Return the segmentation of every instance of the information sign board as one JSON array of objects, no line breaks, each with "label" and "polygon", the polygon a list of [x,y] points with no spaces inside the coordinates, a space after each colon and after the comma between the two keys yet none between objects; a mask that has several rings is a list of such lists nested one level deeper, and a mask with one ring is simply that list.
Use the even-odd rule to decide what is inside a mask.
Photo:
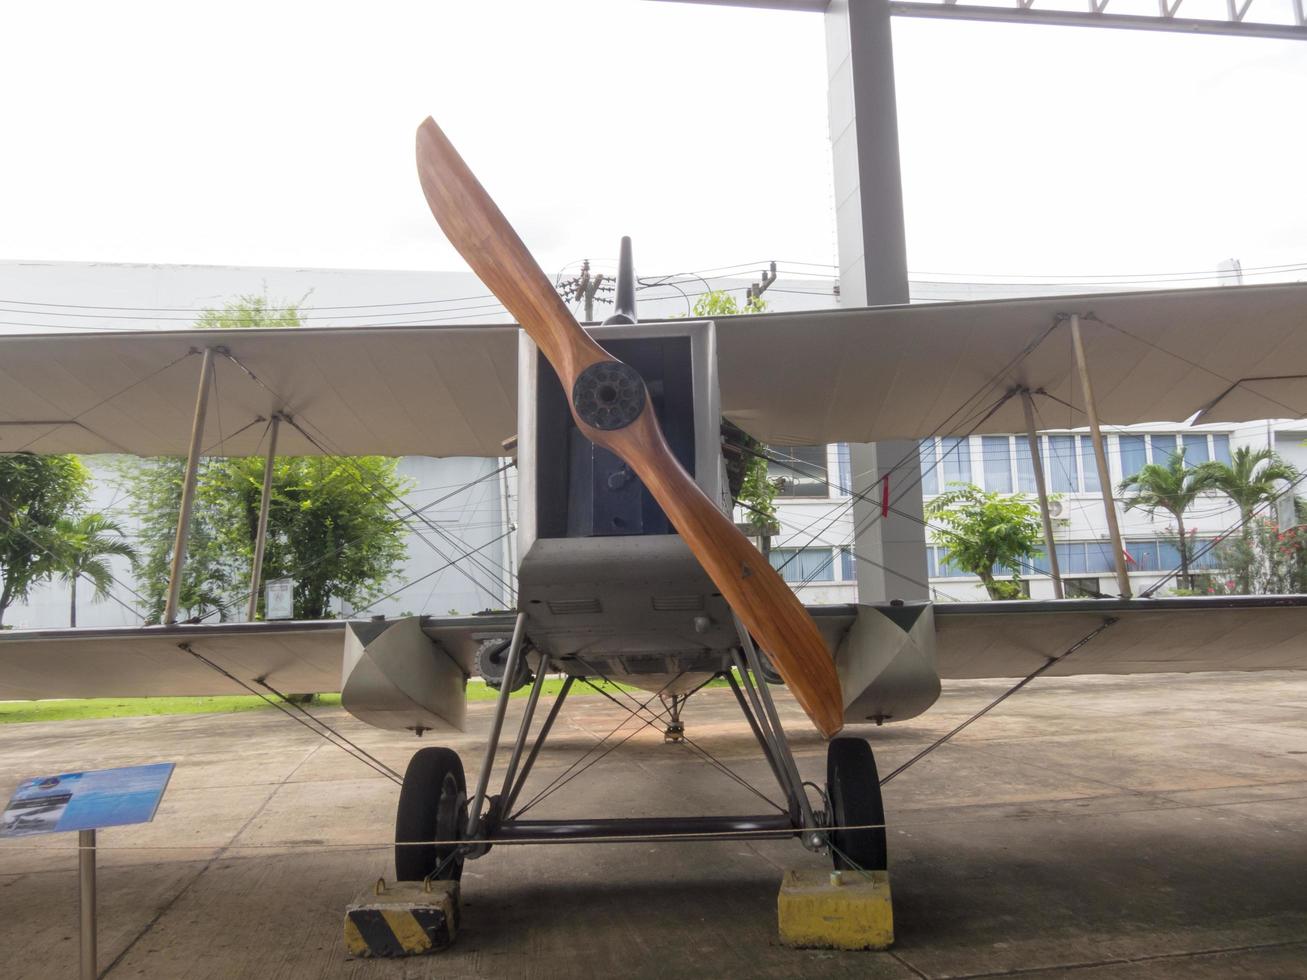
[{"label": "information sign board", "polygon": [[150,822],[154,816],[173,771],[175,763],[168,762],[140,766],[42,776],[26,780],[18,787],[0,817],[0,838],[61,832],[91,830],[105,827]]}]

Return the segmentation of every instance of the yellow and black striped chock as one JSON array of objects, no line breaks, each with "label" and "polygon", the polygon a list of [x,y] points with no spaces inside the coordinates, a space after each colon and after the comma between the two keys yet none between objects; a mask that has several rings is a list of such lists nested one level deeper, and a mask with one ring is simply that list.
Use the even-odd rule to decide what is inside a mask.
[{"label": "yellow and black striped chock", "polygon": [[344,921],[345,944],[350,954],[359,957],[395,957],[428,954],[447,948],[456,938],[459,916],[459,884],[451,881],[401,882],[388,885],[380,878],[375,886],[347,908]]}]

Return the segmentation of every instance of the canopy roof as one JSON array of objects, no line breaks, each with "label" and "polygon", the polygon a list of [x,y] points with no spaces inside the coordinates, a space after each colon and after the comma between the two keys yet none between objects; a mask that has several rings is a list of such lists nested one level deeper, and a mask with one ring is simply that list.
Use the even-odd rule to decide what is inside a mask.
[{"label": "canopy roof", "polygon": [[[776,445],[870,441],[931,435],[1023,431],[1022,405],[1010,393],[1023,386],[1036,392],[1042,428],[1076,427],[1085,423],[1066,319],[1079,314],[1101,419],[1106,424],[1186,421],[1227,422],[1307,416],[1307,284],[1057,297],[727,317],[716,320],[722,411],[759,439]],[[254,455],[273,412],[287,413],[296,424],[281,427],[280,454],[502,455],[501,442],[516,432],[517,327],[505,325],[0,335],[0,451],[183,455],[188,447],[202,349],[217,351],[204,444],[207,455]]]}]

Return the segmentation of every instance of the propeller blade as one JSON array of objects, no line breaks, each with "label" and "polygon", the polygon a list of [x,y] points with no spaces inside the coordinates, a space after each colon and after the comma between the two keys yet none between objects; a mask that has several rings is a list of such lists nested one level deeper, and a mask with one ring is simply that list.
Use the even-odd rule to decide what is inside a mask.
[{"label": "propeller blade", "polygon": [[843,728],[843,698],[833,659],[813,620],[780,575],[678,463],[667,444],[637,373],[608,354],[578,323],[501,212],[434,121],[428,117],[417,131],[417,162],[420,181],[430,209],[447,237],[483,282],[514,316],[556,371],[565,391],[572,393],[572,413],[581,432],[593,442],[615,453],[637,474],[724,597],[771,660],[817,729],[829,738]]}]

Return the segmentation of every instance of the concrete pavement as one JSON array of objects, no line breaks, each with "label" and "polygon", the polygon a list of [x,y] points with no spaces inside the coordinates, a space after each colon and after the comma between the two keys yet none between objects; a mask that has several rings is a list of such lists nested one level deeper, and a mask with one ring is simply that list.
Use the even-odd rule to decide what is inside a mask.
[{"label": "concrete pavement", "polygon": [[[966,977],[1011,975],[1078,978],[1307,977],[1307,678],[1289,673],[1041,679],[886,787],[898,943],[887,954],[793,951],[776,944],[775,899],[781,868],[825,866],[791,841],[501,847],[466,868],[464,929],[453,950],[433,957],[391,962],[348,960],[340,938],[342,908],[377,877],[393,874],[388,842],[397,787],[277,712],[0,726],[0,793],[33,774],[172,759],[179,768],[154,824],[101,833],[101,965],[109,977],[667,977]],[[758,799],[692,755],[646,730],[538,806],[532,816],[764,812]],[[77,975],[75,839],[65,836],[0,842],[0,976],[37,978]],[[950,684],[934,710],[910,723],[852,730],[869,738],[885,773],[1006,688],[988,681]],[[697,694],[684,713],[688,735],[770,795],[770,778],[727,690]],[[531,785],[545,786],[622,718],[602,697],[575,697],[565,708]],[[334,708],[322,716],[401,772],[418,740],[366,728]],[[824,783],[824,746],[787,697],[780,704],[805,777]],[[462,752],[471,782],[492,705],[473,704],[468,734],[437,739]]]}]

